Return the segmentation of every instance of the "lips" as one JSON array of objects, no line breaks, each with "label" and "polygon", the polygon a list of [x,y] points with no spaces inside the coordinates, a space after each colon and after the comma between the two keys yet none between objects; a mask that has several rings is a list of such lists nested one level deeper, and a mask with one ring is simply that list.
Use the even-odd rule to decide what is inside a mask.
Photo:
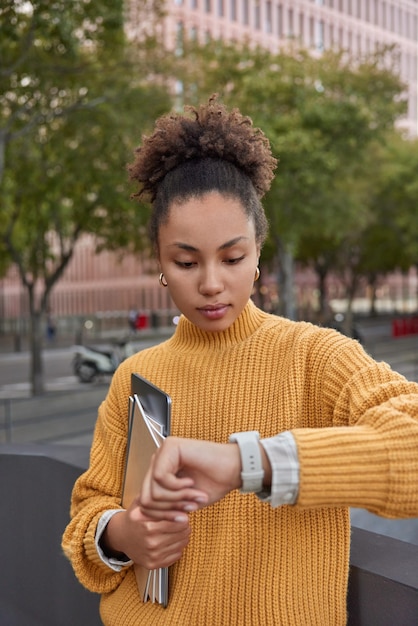
[{"label": "lips", "polygon": [[209,320],[217,320],[222,318],[228,311],[230,305],[224,304],[218,304],[214,305],[207,305],[198,309],[199,312]]}]

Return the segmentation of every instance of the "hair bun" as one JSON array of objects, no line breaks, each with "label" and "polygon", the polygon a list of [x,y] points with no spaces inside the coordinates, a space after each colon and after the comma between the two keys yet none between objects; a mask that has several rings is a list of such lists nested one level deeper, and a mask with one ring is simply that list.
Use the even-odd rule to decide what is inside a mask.
[{"label": "hair bun", "polygon": [[218,94],[213,94],[207,102],[197,107],[185,106],[184,114],[170,113],[157,119],[153,133],[143,138],[143,143],[135,150],[135,160],[128,168],[130,179],[140,183],[140,190],[133,196],[139,199],[148,199],[152,202],[156,195],[158,185],[168,172],[188,160],[210,158],[223,159],[235,165],[250,179],[260,199],[270,187],[277,161],[272,155],[269,141],[261,129],[254,127],[251,118],[242,115],[237,108],[228,111],[227,107],[218,101]]}]

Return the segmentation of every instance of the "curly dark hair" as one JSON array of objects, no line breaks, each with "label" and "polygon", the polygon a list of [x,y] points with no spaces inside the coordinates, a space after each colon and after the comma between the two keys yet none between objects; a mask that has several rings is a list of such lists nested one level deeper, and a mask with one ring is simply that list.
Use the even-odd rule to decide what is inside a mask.
[{"label": "curly dark hair", "polygon": [[154,247],[158,250],[158,234],[160,225],[168,219],[169,209],[173,202],[203,195],[211,191],[217,191],[221,194],[239,199],[247,215],[253,219],[258,243],[263,244],[267,233],[267,220],[260,200],[270,187],[277,161],[272,155],[268,139],[260,129],[254,127],[251,119],[241,114],[236,108],[230,111],[219,102],[215,93],[208,101],[197,108],[189,106],[185,108],[185,114],[171,113],[158,118],[152,135],[143,137],[143,144],[135,150],[135,161],[128,166],[130,179],[140,184],[139,191],[131,196],[136,199],[150,201],[153,209],[149,226],[149,234]]}]

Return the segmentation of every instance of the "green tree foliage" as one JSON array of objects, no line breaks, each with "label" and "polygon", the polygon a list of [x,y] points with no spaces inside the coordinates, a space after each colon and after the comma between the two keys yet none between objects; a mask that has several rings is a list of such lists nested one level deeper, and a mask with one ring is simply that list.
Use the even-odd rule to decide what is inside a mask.
[{"label": "green tree foliage", "polygon": [[183,55],[182,77],[186,102],[199,100],[217,91],[226,103],[237,106],[265,131],[279,160],[277,175],[265,203],[271,226],[271,241],[265,250],[275,255],[281,278],[282,312],[291,317],[295,314],[292,304],[292,259],[301,253],[302,242],[309,240],[328,241],[332,247],[348,240],[352,231],[369,219],[370,209],[367,203],[367,189],[357,183],[357,179],[364,171],[369,144],[383,137],[405,111],[405,102],[402,97],[404,86],[394,70],[395,50],[383,49],[363,60],[349,59],[345,53],[329,51],[317,57],[297,47],[290,47],[274,55],[263,49],[212,42],[203,48],[194,45]]},{"label": "green tree foliage", "polygon": [[417,219],[418,201],[418,188],[416,176],[418,165],[418,142],[407,138],[398,133],[388,133],[384,142],[370,144],[364,155],[364,167],[356,175],[346,192],[347,198],[354,198],[354,189],[357,197],[353,214],[354,220],[342,232],[343,236],[308,236],[303,239],[299,251],[299,258],[306,263],[314,265],[320,279],[320,295],[324,312],[326,308],[326,278],[331,272],[338,273],[346,287],[348,304],[346,320],[348,327],[352,326],[351,304],[360,282],[367,282],[371,293],[371,314],[375,313],[375,292],[380,279],[390,272],[397,271],[405,272],[418,261],[418,223]]},{"label": "green tree foliage", "polygon": [[67,267],[79,238],[87,232],[95,236],[98,247],[139,250],[143,244],[141,235],[147,216],[144,208],[129,200],[126,166],[142,133],[157,115],[170,108],[166,92],[147,81],[148,70],[140,72],[149,41],[143,41],[143,56],[139,45],[133,51],[125,41],[122,18],[123,3],[112,0],[88,1],[76,0],[72,2],[38,0],[31,2],[8,2],[0,8],[1,33],[0,51],[0,262],[5,268],[8,261],[15,264],[28,295],[31,330],[31,380],[34,394],[43,391],[42,344],[42,317],[48,309],[51,290]]},{"label": "green tree foliage", "polygon": [[390,269],[397,268],[405,272],[411,265],[417,264],[418,258],[418,161],[418,140],[408,140],[399,135],[395,135],[383,154],[379,178],[373,200],[373,207],[377,225],[383,226],[393,234],[393,244],[398,243],[397,251],[392,254],[393,263]]},{"label": "green tree foliage", "polygon": [[[406,273],[411,266],[418,264],[418,182],[417,178],[418,164],[418,141],[405,138],[399,134],[394,134],[380,152],[376,161],[379,166],[371,200],[373,220],[369,227],[362,233],[361,244],[362,253],[360,259],[359,270],[368,280],[374,294],[379,277],[389,272],[396,270]],[[371,313],[374,313],[374,299],[372,299]]]}]

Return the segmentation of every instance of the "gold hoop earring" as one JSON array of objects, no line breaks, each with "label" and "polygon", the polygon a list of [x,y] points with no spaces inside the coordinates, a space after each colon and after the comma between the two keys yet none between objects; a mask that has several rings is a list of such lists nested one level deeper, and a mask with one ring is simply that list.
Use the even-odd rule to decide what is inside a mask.
[{"label": "gold hoop earring", "polygon": [[254,282],[255,282],[259,279],[260,275],[260,271],[259,267],[257,267],[255,273]]},{"label": "gold hoop earring", "polygon": [[163,273],[160,273],[159,278],[159,282],[162,287],[167,287],[168,285],[168,283],[166,281]]}]

